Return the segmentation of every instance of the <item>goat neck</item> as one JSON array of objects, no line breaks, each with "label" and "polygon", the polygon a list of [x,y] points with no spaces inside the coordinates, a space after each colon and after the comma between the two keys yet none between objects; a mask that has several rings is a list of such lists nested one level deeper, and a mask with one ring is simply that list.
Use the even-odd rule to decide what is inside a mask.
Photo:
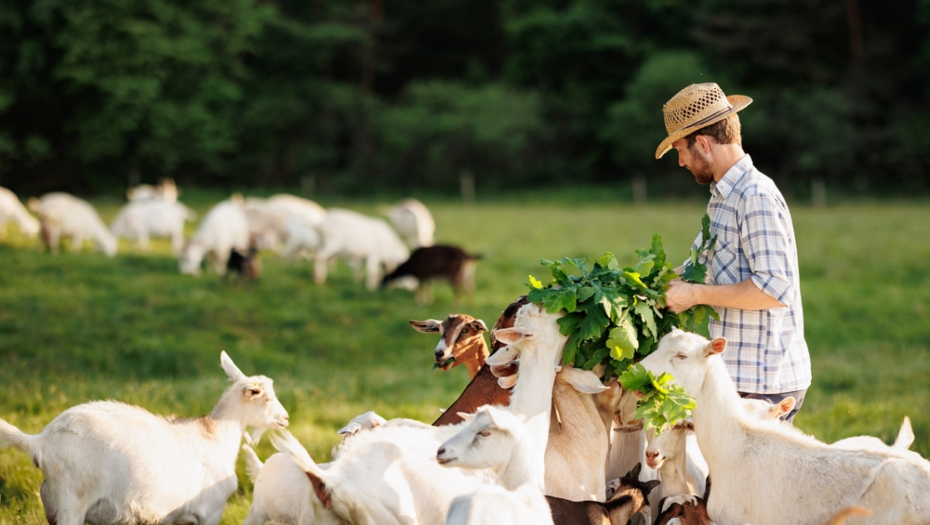
[{"label": "goat neck", "polygon": [[203,426],[203,435],[217,441],[220,448],[226,451],[233,450],[232,456],[237,455],[242,436],[246,426],[243,415],[243,405],[239,398],[242,391],[237,382],[225,392],[209,415],[194,421]]},{"label": "goat neck", "polygon": [[510,461],[501,467],[498,473],[497,483],[509,491],[514,491],[529,482],[539,486],[543,491],[544,479],[544,462],[537,460],[539,455],[531,444],[532,440],[524,444],[516,443],[510,456]]},{"label": "goat neck", "polygon": [[692,413],[697,441],[708,465],[716,463],[721,454],[725,455],[729,449],[728,444],[733,436],[741,434],[744,426],[741,420],[743,412],[735,386],[720,358],[714,358],[710,366],[698,392],[693,393],[697,403]]},{"label": "goat neck", "polygon": [[484,365],[489,355],[489,350],[481,333],[476,336],[468,339],[461,343],[462,347],[461,351],[457,352],[456,361],[465,365],[468,371],[470,379],[474,379],[478,372]]}]

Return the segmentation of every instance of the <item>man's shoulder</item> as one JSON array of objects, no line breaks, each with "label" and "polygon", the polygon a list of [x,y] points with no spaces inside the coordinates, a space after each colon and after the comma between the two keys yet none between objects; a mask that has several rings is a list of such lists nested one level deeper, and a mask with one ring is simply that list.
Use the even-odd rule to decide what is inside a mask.
[{"label": "man's shoulder", "polygon": [[783,202],[784,198],[774,181],[769,177],[753,166],[740,180],[734,192],[743,201],[751,199],[755,197],[772,198]]}]

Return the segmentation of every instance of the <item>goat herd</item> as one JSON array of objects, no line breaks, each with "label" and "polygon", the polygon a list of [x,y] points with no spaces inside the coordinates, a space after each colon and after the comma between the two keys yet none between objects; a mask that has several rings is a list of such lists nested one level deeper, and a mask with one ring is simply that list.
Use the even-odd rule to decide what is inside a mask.
[{"label": "goat herd", "polygon": [[[567,336],[560,333],[559,316],[522,298],[507,307],[490,331],[483,321],[464,314],[409,323],[417,331],[440,335],[432,357],[443,371],[464,364],[473,379],[458,398],[432,425],[409,419],[386,420],[371,411],[356,417],[338,432],[343,436],[328,463],[317,463],[287,430],[289,416],[275,394],[271,378],[245,375],[223,351],[220,364],[233,383],[208,416],[192,419],[158,417],[138,407],[115,402],[92,402],[67,409],[36,435],[28,435],[0,418],[0,448],[13,447],[27,453],[44,476],[40,495],[50,525],[217,524],[237,485],[236,460],[242,451],[254,486],[252,505],[244,525],[375,524],[612,524],[836,525],[842,522],[930,525],[930,463],[908,448],[915,438],[906,419],[893,446],[865,435],[825,444],[778,419],[794,407],[791,397],[779,405],[741,399],[721,359],[727,341],[674,330],[640,364],[657,375],[667,371],[698,403],[689,419],[657,436],[635,418],[637,395],[591,372],[560,364]],[[297,223],[308,219],[295,211],[281,231],[249,216],[250,203],[235,198],[216,205],[181,251],[181,271],[195,271],[208,252],[219,258],[244,246],[211,225],[240,224],[253,247],[271,247],[284,238],[286,252],[298,242]],[[318,263],[338,254],[367,265],[403,262],[407,256],[387,257],[391,248],[361,257],[333,232],[351,213],[319,209],[318,228],[305,230]],[[90,231],[65,225],[94,223],[73,218],[81,207],[73,197],[53,193],[33,203],[50,246],[59,233],[97,238]],[[278,452],[262,463],[252,448],[267,429]],[[275,207],[294,198],[280,195],[250,205]],[[138,203],[177,202],[162,192]],[[30,222],[22,221],[19,229],[30,232]]]},{"label": "goat herd", "polygon": [[150,251],[150,237],[169,238],[182,274],[198,274],[205,261],[221,275],[233,270],[244,278],[253,279],[261,274],[258,250],[272,250],[291,258],[315,259],[314,281],[325,283],[330,260],[343,258],[353,267],[357,280],[364,271],[367,288],[391,285],[417,288],[417,299],[424,302],[431,299],[430,281],[440,279],[449,281],[457,294],[473,292],[476,257],[455,246],[433,245],[435,224],[429,210],[416,199],[407,199],[393,206],[387,213],[393,227],[383,220],[345,209],[325,209],[313,201],[287,194],[279,194],[266,198],[246,198],[236,195],[213,206],[207,213],[190,239],[184,240],[185,223],[198,218],[192,210],[177,200],[178,190],[173,181],[167,178],[157,186],[139,185],[126,192],[130,202],[121,208],[108,229],[92,205],[68,193],[56,192],[29,199],[28,206],[39,218],[34,218],[10,190],[0,187],[0,235],[5,234],[7,222],[15,222],[25,236],[40,236],[53,253],[58,253],[61,237],[70,237],[72,251],[80,251],[86,239],[93,241],[98,249],[110,256],[116,255],[120,238],[124,238],[144,252]]}]

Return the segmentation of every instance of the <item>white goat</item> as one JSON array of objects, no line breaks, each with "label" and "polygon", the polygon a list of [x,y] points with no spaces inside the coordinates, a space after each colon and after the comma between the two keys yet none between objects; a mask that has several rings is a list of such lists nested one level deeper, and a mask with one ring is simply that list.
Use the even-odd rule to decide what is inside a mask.
[{"label": "white goat", "polygon": [[130,202],[122,208],[112,222],[110,228],[114,235],[119,238],[126,238],[137,243],[139,249],[146,252],[150,250],[149,238],[154,237],[165,237],[171,240],[172,249],[175,256],[180,253],[184,238],[184,225],[186,221],[192,221],[196,219],[196,213],[188,207],[177,201],[169,201],[154,199],[145,199]]},{"label": "white goat", "polygon": [[61,236],[70,236],[72,241],[72,252],[80,252],[84,239],[91,239],[95,241],[99,250],[112,257],[116,253],[118,246],[117,240],[103,222],[97,212],[90,204],[83,200],[66,193],[54,192],[45,195],[39,199],[30,199],[29,204],[30,208],[38,214],[43,230],[43,235],[51,250],[56,255],[59,250],[59,244]]},{"label": "white goat", "polygon": [[741,410],[736,388],[719,355],[726,347],[726,339],[709,340],[695,334],[674,330],[661,340],[657,350],[641,362],[646,369],[657,374],[668,372],[697,402],[692,414],[698,442],[709,467],[714,486],[707,503],[710,518],[721,525],[741,525],[748,522],[754,525],[818,525],[826,522],[841,509],[854,505],[862,505],[874,511],[873,524],[930,523],[930,507],[927,497],[930,492],[930,463],[890,451],[841,449],[832,447],[777,421],[758,421]]},{"label": "white goat", "polygon": [[[296,461],[308,474],[319,499],[344,519],[356,524],[430,524],[444,521],[453,498],[475,491],[481,483],[492,481],[493,472],[443,468],[435,460],[434,453],[443,442],[460,430],[462,424],[433,427],[411,420],[393,420],[370,432],[361,433],[341,447],[335,459],[325,471],[317,467],[296,441],[278,443],[282,450],[294,455]],[[541,465],[549,431],[552,387],[566,337],[559,333],[558,314],[548,314],[539,305],[529,304],[519,310],[513,328],[497,330],[497,338],[520,351],[521,371],[511,399],[511,412],[526,417],[526,425],[534,444],[533,461]]]},{"label": "white goat", "polygon": [[[653,428],[647,434],[647,444],[645,452],[645,462],[651,468],[656,469],[657,478],[662,484],[650,494],[650,508],[658,509],[660,501],[667,497],[683,494],[690,495],[701,495],[705,493],[705,485],[708,468],[694,435],[694,424],[689,418],[657,436]],[[759,420],[775,420],[794,409],[795,401],[794,397],[788,397],[776,404],[758,399],[740,399],[740,405],[748,415]]]},{"label": "white goat", "polygon": [[40,493],[49,522],[59,525],[154,523],[218,524],[227,501],[238,485],[234,466],[245,426],[261,428],[285,428],[289,422],[287,413],[276,397],[271,380],[264,376],[245,376],[224,352],[220,355],[222,367],[234,384],[223,394],[210,416],[186,420],[156,416],[141,408],[116,402],[92,402],[70,408],[57,417],[38,435],[28,435],[0,419],[0,447],[12,446],[28,454],[45,476]]},{"label": "white goat", "polygon": [[478,409],[474,415],[465,416],[470,421],[455,435],[441,445],[436,456],[438,462],[447,467],[458,467],[468,469],[491,468],[497,476],[497,485],[483,485],[474,493],[456,498],[451,505],[446,525],[496,525],[500,523],[535,525],[553,524],[552,515],[540,487],[543,482],[544,470],[543,464],[536,461],[539,452],[535,450],[536,444],[519,418],[506,410],[487,405]]},{"label": "white goat", "polygon": [[21,233],[26,236],[31,237],[35,237],[40,231],[40,222],[30,214],[13,192],[6,188],[0,187],[0,238],[6,238],[7,222],[15,222],[18,226]]},{"label": "white goat", "polygon": [[144,184],[140,184],[127,190],[126,194],[129,201],[157,200],[165,202],[174,202],[178,199],[179,192],[173,179],[165,178],[160,181],[159,185],[155,186]]},{"label": "white goat", "polygon": [[432,216],[426,206],[416,199],[408,198],[398,203],[389,210],[387,215],[397,232],[403,240],[411,249],[432,246],[434,242],[435,224]]},{"label": "white goat", "polygon": [[315,261],[314,278],[317,284],[325,283],[327,275],[327,265],[330,259],[337,256],[345,258],[356,271],[356,276],[364,260],[366,276],[366,287],[370,290],[376,289],[381,278],[383,265],[389,272],[409,257],[409,251],[394,231],[382,220],[366,216],[353,211],[340,209],[330,209],[319,229],[321,237],[321,245]]},{"label": "white goat", "polygon": [[249,247],[249,231],[247,218],[242,208],[241,198],[235,197],[219,203],[209,210],[196,231],[183,248],[179,262],[179,267],[182,274],[196,275],[200,273],[200,264],[205,257],[211,262],[216,272],[223,276],[226,272],[226,264],[233,249],[245,254]]},{"label": "white goat", "polygon": [[262,198],[250,198],[245,200],[244,207],[249,222],[250,232],[254,243],[260,249],[268,249],[277,250],[282,242],[290,238],[289,222],[293,219],[299,219],[299,223],[314,229],[324,222],[326,211],[316,203],[310,200],[286,194],[278,194],[266,199]]},{"label": "white goat", "polygon": [[290,259],[295,259],[302,256],[308,259],[312,259],[320,247],[322,242],[320,234],[318,230],[318,225],[301,216],[293,216],[288,221],[285,227],[285,243],[283,252],[283,256]]},{"label": "white goat", "polygon": [[[332,511],[324,509],[314,493],[307,475],[288,455],[279,453],[273,455],[263,464],[250,446],[247,444],[242,447],[245,453],[248,474],[254,485],[252,504],[243,525],[261,525],[269,520],[278,525],[344,524]],[[344,443],[360,432],[370,430],[386,423],[385,419],[371,411],[355,417],[344,427],[338,431]],[[320,464],[320,468],[327,468],[329,464]]]}]

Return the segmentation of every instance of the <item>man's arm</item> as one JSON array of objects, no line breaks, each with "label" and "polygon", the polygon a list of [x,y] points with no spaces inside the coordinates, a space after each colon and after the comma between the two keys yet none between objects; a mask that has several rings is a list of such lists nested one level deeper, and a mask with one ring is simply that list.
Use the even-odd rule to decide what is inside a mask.
[{"label": "man's arm", "polygon": [[735,308],[749,310],[762,310],[783,307],[784,305],[771,296],[761,291],[750,278],[739,283],[724,285],[710,285],[689,283],[678,280],[672,281],[666,294],[667,307],[675,313],[679,313],[690,308],[695,305],[702,304],[719,307]]}]

